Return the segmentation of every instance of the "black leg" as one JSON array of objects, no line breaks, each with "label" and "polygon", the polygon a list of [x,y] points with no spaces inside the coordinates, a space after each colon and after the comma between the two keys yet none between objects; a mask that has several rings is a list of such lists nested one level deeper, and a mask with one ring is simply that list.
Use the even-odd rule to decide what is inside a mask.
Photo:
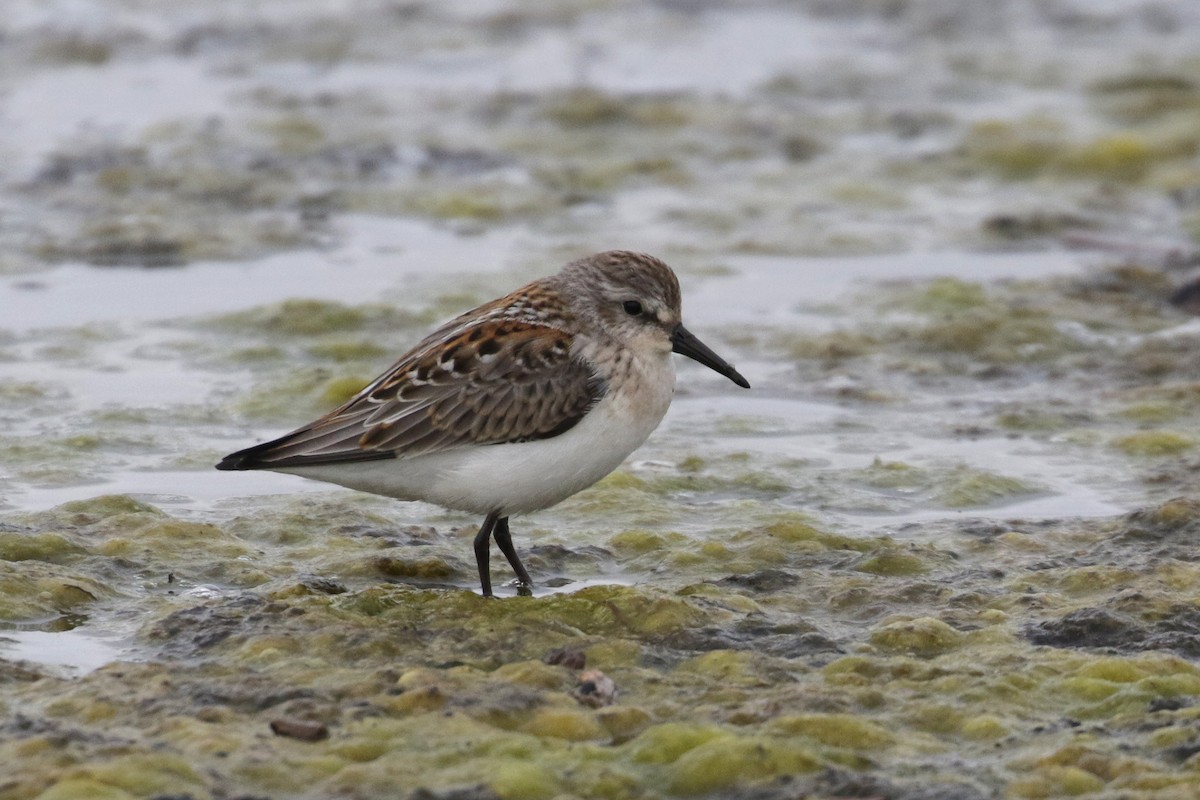
[{"label": "black leg", "polygon": [[474,548],[482,591],[483,595],[487,597],[493,596],[490,577],[489,551],[490,541],[498,519],[498,511],[488,514],[474,540]]},{"label": "black leg", "polygon": [[499,548],[513,569],[520,583],[527,587],[532,587],[532,582],[528,573],[521,562],[512,543],[509,527],[508,516],[498,519],[493,532],[494,538]]}]

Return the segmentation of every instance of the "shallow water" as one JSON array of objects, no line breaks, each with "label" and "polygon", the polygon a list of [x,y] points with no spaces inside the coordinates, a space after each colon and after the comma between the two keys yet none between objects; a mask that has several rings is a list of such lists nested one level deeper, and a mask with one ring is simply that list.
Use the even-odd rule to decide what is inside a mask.
[{"label": "shallow water", "polygon": [[[191,3],[186,12],[115,0],[47,4],[13,2],[0,31],[0,451],[0,709],[18,721],[0,731],[0,764],[19,759],[25,774],[0,786],[0,800],[83,797],[376,796],[397,786],[505,797],[579,796],[1194,797],[1199,648],[1194,633],[1198,373],[1196,323],[1166,300],[1197,266],[1200,10],[1194,3],[1047,3],[561,4]],[[222,454],[282,432],[336,405],[437,323],[590,251],[613,247],[648,249],[678,269],[688,325],[751,380],[748,393],[693,363],[679,363],[678,396],[661,428],[615,475],[555,508],[514,522],[514,537],[538,583],[533,598],[478,599],[470,544],[478,519],[278,475],[212,471]],[[595,709],[581,691],[583,656],[621,689],[616,704]],[[321,743],[266,735],[278,717],[328,725]]]},{"label": "shallow water", "polygon": [[136,656],[117,642],[79,631],[48,632],[44,631],[6,631],[0,634],[0,656],[10,661],[26,661],[50,667],[63,667],[68,675],[81,675],[89,673],[117,660]]}]

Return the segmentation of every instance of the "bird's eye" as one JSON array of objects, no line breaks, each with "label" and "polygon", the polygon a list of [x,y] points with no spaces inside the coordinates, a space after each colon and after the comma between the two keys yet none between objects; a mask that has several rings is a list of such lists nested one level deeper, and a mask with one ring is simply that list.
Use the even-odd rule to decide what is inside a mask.
[{"label": "bird's eye", "polygon": [[643,312],[643,308],[640,302],[633,300],[628,300],[623,303],[624,311],[631,316],[640,316]]}]

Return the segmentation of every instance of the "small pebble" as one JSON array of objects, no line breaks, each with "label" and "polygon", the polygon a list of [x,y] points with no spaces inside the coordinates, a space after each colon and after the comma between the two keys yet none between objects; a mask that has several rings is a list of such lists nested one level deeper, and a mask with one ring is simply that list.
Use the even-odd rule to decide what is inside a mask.
[{"label": "small pebble", "polygon": [[569,648],[558,648],[549,651],[543,659],[544,663],[551,665],[560,665],[574,670],[583,669],[586,663],[586,656],[581,650]]},{"label": "small pebble", "polygon": [[312,742],[323,740],[328,737],[329,731],[325,724],[319,722],[291,719],[278,719],[270,722],[270,727],[274,735]]},{"label": "small pebble", "polygon": [[614,681],[599,670],[588,670],[581,674],[577,686],[573,692],[575,699],[582,704],[594,708],[598,708],[610,705],[616,701],[618,690]]}]

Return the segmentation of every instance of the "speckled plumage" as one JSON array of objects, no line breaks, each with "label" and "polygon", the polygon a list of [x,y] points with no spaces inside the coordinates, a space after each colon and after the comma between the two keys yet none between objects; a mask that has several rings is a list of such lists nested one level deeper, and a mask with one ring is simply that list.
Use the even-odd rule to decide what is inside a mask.
[{"label": "speckled plumage", "polygon": [[[433,332],[354,398],[315,421],[277,439],[229,455],[217,467],[225,470],[268,469],[297,474],[407,500],[426,500],[451,508],[488,514],[481,538],[491,531],[524,583],[529,581],[508,540],[507,515],[546,508],[602,478],[643,442],[664,415],[674,388],[672,349],[703,362],[745,387],[745,379],[680,325],[680,288],[674,273],[660,260],[641,253],[610,251],[569,263],[560,271],[453,319]],[[486,564],[476,542],[484,594],[491,594]]]}]

